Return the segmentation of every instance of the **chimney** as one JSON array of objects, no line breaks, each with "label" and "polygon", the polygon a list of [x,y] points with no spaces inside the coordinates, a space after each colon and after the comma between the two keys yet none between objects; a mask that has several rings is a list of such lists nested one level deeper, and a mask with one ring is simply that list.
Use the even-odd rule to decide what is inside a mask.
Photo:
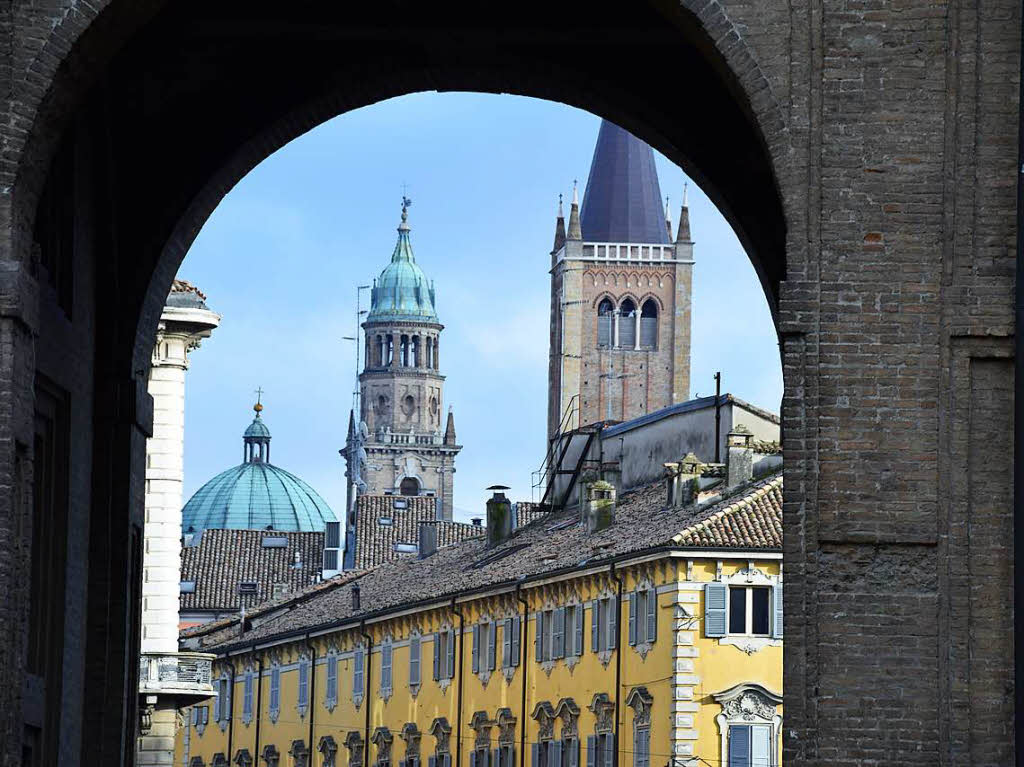
[{"label": "chimney", "polygon": [[471,522],[474,527],[482,527],[483,523],[482,518],[478,517],[471,518]]},{"label": "chimney", "polygon": [[753,454],[752,443],[753,435],[745,425],[739,423],[727,434],[726,481],[726,488],[730,489],[750,481],[753,476]]},{"label": "chimney", "polygon": [[495,485],[486,489],[493,491],[492,497],[486,503],[487,527],[487,547],[492,548],[498,545],[510,537],[513,529],[512,520],[512,504],[505,496],[503,491],[509,489],[506,485]]},{"label": "chimney", "polygon": [[438,531],[436,521],[422,521],[419,525],[419,536],[418,555],[419,559],[425,559],[436,553],[438,545]]},{"label": "chimney", "polygon": [[586,491],[585,515],[588,533],[594,533],[608,528],[614,523],[616,500],[616,493],[614,485],[604,480],[599,480],[586,484]]},{"label": "chimney", "polygon": [[351,590],[351,604],[353,612],[361,609],[360,588],[359,583],[353,583]]},{"label": "chimney", "polygon": [[691,452],[677,462],[665,463],[667,482],[667,500],[670,507],[686,506],[696,501],[699,491],[699,479],[703,470],[703,465],[697,457]]}]

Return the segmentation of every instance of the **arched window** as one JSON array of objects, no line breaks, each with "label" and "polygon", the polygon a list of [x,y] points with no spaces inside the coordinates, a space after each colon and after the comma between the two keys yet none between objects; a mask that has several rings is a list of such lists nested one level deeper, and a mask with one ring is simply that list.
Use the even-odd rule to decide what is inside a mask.
[{"label": "arched window", "polygon": [[650,349],[657,348],[658,308],[654,299],[649,299],[642,304],[640,323],[640,347]]},{"label": "arched window", "polygon": [[408,336],[403,334],[400,338],[401,350],[401,360],[400,365],[403,367],[409,367],[409,348],[410,344]]},{"label": "arched window", "polygon": [[416,478],[410,477],[405,477],[400,484],[400,494],[403,496],[415,496],[419,495],[420,489],[420,483]]},{"label": "arched window", "polygon": [[597,312],[598,316],[598,347],[603,348],[609,348],[612,344],[612,329],[614,306],[610,299],[605,298],[599,303]]},{"label": "arched window", "polygon": [[628,349],[636,348],[636,328],[637,310],[636,305],[631,298],[627,298],[620,304],[619,319],[618,347]]}]

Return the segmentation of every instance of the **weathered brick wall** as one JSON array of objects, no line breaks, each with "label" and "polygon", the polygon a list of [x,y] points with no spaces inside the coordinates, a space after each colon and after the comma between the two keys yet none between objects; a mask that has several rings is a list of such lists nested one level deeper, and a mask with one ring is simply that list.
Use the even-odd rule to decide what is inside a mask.
[{"label": "weathered brick wall", "polygon": [[[1009,548],[1012,326],[1020,6],[1010,0],[869,2],[750,0],[683,0],[682,7],[575,3],[502,6],[404,6],[400,15],[365,5],[287,7],[271,3],[216,4],[218,19],[197,19],[211,4],[133,2],[10,3],[0,10],[0,69],[6,106],[0,160],[0,533],[19,530],[16,441],[31,434],[33,372],[44,365],[79,398],[75,427],[76,504],[89,516],[88,615],[89,646],[72,630],[68,651],[84,654],[83,684],[72,679],[67,706],[81,711],[84,696],[107,703],[103,719],[84,708],[89,743],[82,759],[117,763],[132,707],[126,702],[126,639],[131,629],[130,543],[139,491],[147,412],[138,387],[169,281],[201,224],[232,184],[277,147],[331,116],[397,94],[440,88],[524,93],[584,106],[624,125],[682,164],[722,206],[758,268],[778,321],[786,382],[786,757],[797,764],[1007,764],[1012,673],[1006,602],[1013,565]],[[65,331],[47,320],[31,268],[31,224],[54,145],[72,120],[94,172],[80,178],[85,201],[76,269],[98,281],[83,284],[96,317],[77,313]],[[0,662],[0,705],[5,766],[19,761],[21,660],[9,651]],[[0,633],[15,648],[26,601],[17,542],[0,557]],[[728,88],[714,85],[728,69]]]}]

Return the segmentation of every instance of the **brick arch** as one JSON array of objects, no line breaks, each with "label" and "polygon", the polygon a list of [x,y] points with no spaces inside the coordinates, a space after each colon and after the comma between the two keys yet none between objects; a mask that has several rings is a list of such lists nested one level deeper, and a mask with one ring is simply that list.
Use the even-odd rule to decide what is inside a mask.
[{"label": "brick arch", "polygon": [[612,301],[613,305],[617,307],[619,300],[614,293],[606,290],[596,296],[591,303],[591,308],[596,310],[600,303],[606,298]]},{"label": "brick arch", "polygon": [[637,304],[638,309],[642,309],[643,304],[649,300],[653,300],[658,308],[660,318],[664,310],[664,305],[660,297],[652,292],[647,293],[643,294]]}]

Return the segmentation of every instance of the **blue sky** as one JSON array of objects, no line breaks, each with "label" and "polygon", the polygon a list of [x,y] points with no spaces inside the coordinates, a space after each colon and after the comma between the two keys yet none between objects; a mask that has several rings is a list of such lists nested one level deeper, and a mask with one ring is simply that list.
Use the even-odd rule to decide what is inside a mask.
[{"label": "blue sky", "polygon": [[[488,484],[510,484],[514,499],[530,498],[530,473],[540,464],[544,447],[550,252],[558,194],[570,196],[574,178],[584,189],[600,118],[561,104],[514,96],[422,93],[394,99],[343,115],[300,137],[264,161],[227,194],[199,234],[178,274],[206,291],[210,308],[223,315],[221,327],[192,354],[186,396],[185,499],[215,474],[241,461],[241,434],[251,419],[255,388],[263,387],[264,417],[273,435],[273,461],[312,484],[341,518],[345,496],[344,465],[337,451],[343,446],[354,384],[356,348],[342,337],[355,335],[356,285],[369,284],[387,263],[395,242],[404,183],[413,202],[409,219],[416,259],[436,285],[438,314],[445,325],[440,352],[448,404],[453,404],[459,441],[465,446],[456,464],[456,519],[482,515]],[[754,271],[730,227],[692,182],[689,195],[695,254],[691,396],[712,394],[714,371],[723,371],[723,389],[777,413],[783,389],[777,342],[768,307]],[[685,179],[681,169],[657,155],[662,194],[670,197],[675,222]]]}]

